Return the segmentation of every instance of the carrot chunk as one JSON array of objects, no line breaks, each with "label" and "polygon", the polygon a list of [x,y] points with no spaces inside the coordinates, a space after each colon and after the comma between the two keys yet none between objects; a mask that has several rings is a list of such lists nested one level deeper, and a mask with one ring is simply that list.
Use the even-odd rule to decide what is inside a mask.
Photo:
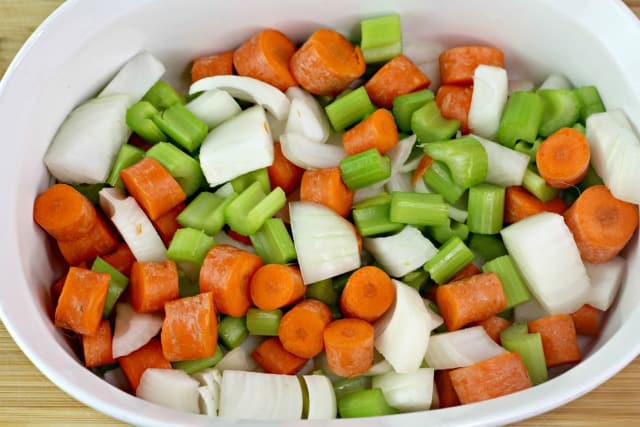
[{"label": "carrot chunk", "polygon": [[439,408],[446,408],[460,405],[460,401],[453,386],[450,375],[451,369],[447,370],[436,370],[434,374],[434,379],[438,395],[439,404]]},{"label": "carrot chunk", "polygon": [[552,134],[541,143],[536,154],[536,164],[540,174],[550,186],[560,189],[568,188],[577,184],[584,178],[588,169],[590,160],[590,150],[588,142],[584,134],[577,130],[572,128],[562,128]]},{"label": "carrot chunk", "polygon": [[282,345],[278,337],[272,337],[262,342],[250,355],[265,372],[277,374],[295,374],[305,364],[307,360],[301,357],[295,355],[287,351]]},{"label": "carrot chunk", "polygon": [[219,75],[229,75],[233,74],[233,61],[234,51],[224,52],[224,53],[196,58],[193,62],[191,70],[191,77],[192,83],[204,78]]},{"label": "carrot chunk", "polygon": [[328,366],[331,371],[340,376],[347,377],[354,377],[362,374],[368,371],[371,367],[373,362],[374,330],[372,325],[364,320],[352,318],[342,319],[331,322],[325,329],[323,335]]},{"label": "carrot chunk", "polygon": [[543,202],[529,192],[525,188],[518,186],[512,186],[507,188],[505,195],[504,216],[504,222],[507,224],[512,224],[535,214],[543,212],[553,212],[562,215],[569,207],[561,198],[557,197],[547,202]]},{"label": "carrot chunk", "polygon": [[184,203],[180,203],[163,215],[152,221],[154,227],[160,236],[165,246],[169,246],[170,243],[176,231],[182,227],[177,221],[177,217],[186,207]]},{"label": "carrot chunk", "polygon": [[395,288],[389,276],[382,270],[374,266],[366,266],[357,270],[351,274],[342,292],[340,299],[340,308],[345,317],[352,317],[361,319],[370,322],[374,322],[384,314],[394,302],[395,298]]},{"label": "carrot chunk", "polygon": [[530,333],[540,333],[547,367],[553,367],[569,363],[576,363],[580,361],[581,357],[577,339],[576,330],[571,316],[567,314],[557,314],[543,317],[535,320],[528,323],[528,329]]},{"label": "carrot chunk", "polygon": [[278,335],[284,348],[291,353],[304,358],[311,358],[316,356],[322,351],[324,346],[323,337],[323,332],[325,328],[332,320],[332,315],[331,310],[326,304],[317,300],[309,299],[300,302],[285,314],[282,318],[279,327]]},{"label": "carrot chunk", "polygon": [[321,204],[333,210],[340,215],[344,217],[348,216],[353,202],[354,192],[345,185],[342,179],[339,167],[305,171],[302,177],[300,189],[300,200],[305,201],[309,201]]},{"label": "carrot chunk", "polygon": [[391,60],[378,70],[364,86],[372,102],[381,107],[392,108],[394,97],[427,88],[430,84],[430,80],[409,58],[404,55],[400,55]]},{"label": "carrot chunk", "polygon": [[126,276],[130,276],[131,269],[133,264],[136,260],[133,254],[130,249],[126,243],[120,243],[114,251],[102,256],[102,259],[117,270]]},{"label": "carrot chunk", "polygon": [[132,307],[138,312],[145,313],[159,311],[163,309],[166,302],[174,300],[179,297],[179,282],[177,266],[175,262],[171,260],[159,262],[148,261],[146,262],[135,262],[132,267],[129,288]]},{"label": "carrot chunk", "polygon": [[454,119],[460,121],[460,129],[463,134],[469,133],[468,118],[473,91],[473,86],[442,85],[438,90],[435,99],[436,104],[443,117],[447,119]]},{"label": "carrot chunk", "polygon": [[57,240],[58,247],[66,262],[70,265],[77,265],[83,262],[90,262],[97,256],[101,256],[111,252],[116,249],[120,241],[118,236],[111,225],[105,220],[101,214],[98,214],[97,219],[90,231],[79,238],[74,240]]},{"label": "carrot chunk", "polygon": [[473,84],[473,77],[475,70],[478,65],[488,65],[504,68],[504,54],[501,50],[487,46],[459,46],[442,52],[439,57],[439,65],[442,84],[469,85]]},{"label": "carrot chunk", "polygon": [[106,365],[116,363],[112,355],[112,332],[110,324],[108,320],[103,320],[99,325],[98,329],[95,335],[91,336],[83,336],[82,339],[83,352],[86,367],[93,367]]},{"label": "carrot chunk", "polygon": [[492,316],[480,322],[476,322],[476,324],[483,327],[488,335],[493,339],[496,343],[501,344],[500,333],[505,329],[511,325],[511,322],[508,320],[498,316]]},{"label": "carrot chunk", "polygon": [[250,293],[252,302],[259,308],[263,310],[274,310],[285,306],[290,305],[299,300],[304,296],[306,289],[299,268],[291,265],[275,264],[268,264],[259,268],[252,276],[250,282]]},{"label": "carrot chunk", "polygon": [[370,149],[375,147],[382,155],[398,144],[398,132],[393,115],[387,109],[378,109],[362,121],[344,133],[342,137],[342,142],[345,149],[350,156]]},{"label": "carrot chunk", "polygon": [[97,220],[96,210],[92,203],[82,194],[72,187],[66,184],[55,184],[37,196],[34,203],[34,221],[56,239],[65,241],[78,239],[90,231],[93,227]]},{"label": "carrot chunk", "polygon": [[287,195],[297,188],[300,184],[304,170],[298,166],[289,161],[283,154],[280,142],[274,142],[274,162],[267,169],[272,190],[280,186]]},{"label": "carrot chunk", "polygon": [[449,283],[451,283],[464,279],[468,278],[477,274],[481,273],[481,271],[472,261],[466,265],[459,271],[450,279],[449,278]]},{"label": "carrot chunk", "polygon": [[600,331],[601,314],[602,312],[596,308],[586,304],[575,312],[570,314],[574,324],[577,334],[591,336],[598,336]]},{"label": "carrot chunk", "polygon": [[156,338],[152,338],[147,344],[135,351],[125,356],[118,358],[117,360],[126,378],[133,390],[137,389],[141,378],[145,370],[150,368],[161,369],[172,369],[171,363],[164,357],[160,341]]}]

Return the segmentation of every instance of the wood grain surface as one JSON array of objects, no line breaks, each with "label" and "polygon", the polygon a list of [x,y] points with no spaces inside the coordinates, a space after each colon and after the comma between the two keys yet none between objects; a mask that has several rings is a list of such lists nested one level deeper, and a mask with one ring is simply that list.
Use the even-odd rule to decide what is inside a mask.
[{"label": "wood grain surface", "polygon": [[[64,426],[75,425],[125,425],[76,401],[47,380],[26,358],[0,322],[0,425]],[[513,425],[517,426],[552,426],[556,427],[605,426],[621,426],[640,425],[640,357],[603,385],[581,398],[553,411]],[[0,0],[0,78],[20,47],[37,26],[62,2],[58,0]],[[640,16],[640,0],[628,0],[627,4]]]}]

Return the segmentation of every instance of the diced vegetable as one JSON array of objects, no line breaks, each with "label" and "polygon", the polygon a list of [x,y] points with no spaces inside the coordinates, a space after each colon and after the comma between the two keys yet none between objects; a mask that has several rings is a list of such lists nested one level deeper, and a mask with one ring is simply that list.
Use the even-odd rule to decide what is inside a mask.
[{"label": "diced vegetable", "polygon": [[151,338],[157,335],[162,326],[162,316],[157,313],[136,313],[128,303],[117,303],[116,308],[115,329],[114,329],[112,349],[114,359],[127,355],[147,344]]},{"label": "diced vegetable", "polygon": [[199,413],[198,398],[198,382],[181,370],[149,368],[145,370],[140,379],[140,383],[136,389],[136,396],[153,403],[183,412]]},{"label": "diced vegetable", "polygon": [[500,124],[500,119],[507,101],[508,87],[507,73],[503,68],[485,65],[480,65],[474,70],[473,85],[473,94],[471,104],[469,111],[469,128],[475,133],[483,137],[492,138],[496,135]]}]

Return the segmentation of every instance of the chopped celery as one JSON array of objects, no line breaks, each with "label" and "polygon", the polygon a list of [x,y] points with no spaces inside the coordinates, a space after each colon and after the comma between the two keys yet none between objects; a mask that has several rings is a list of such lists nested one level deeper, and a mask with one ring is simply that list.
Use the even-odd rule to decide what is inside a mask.
[{"label": "chopped celery", "polygon": [[505,308],[508,309],[529,301],[531,299],[531,295],[519,272],[512,259],[508,254],[493,259],[484,264],[482,268],[483,272],[494,272],[500,279],[506,298],[506,304]]},{"label": "chopped celery", "polygon": [[509,97],[502,116],[497,136],[498,143],[512,148],[518,140],[523,140],[529,142],[535,141],[541,124],[544,112],[544,106],[541,97],[535,92],[518,91],[513,93]]},{"label": "chopped celery", "polygon": [[332,279],[326,279],[321,281],[310,284],[306,287],[305,298],[309,298],[314,299],[321,301],[330,306],[337,304],[338,300],[338,295],[333,286]]},{"label": "chopped celery", "polygon": [[146,101],[153,105],[157,110],[164,110],[177,103],[184,104],[185,102],[184,98],[170,85],[164,81],[160,80],[154,84],[144,96],[141,101]]},{"label": "chopped celery", "polygon": [[470,232],[478,234],[497,234],[501,230],[503,223],[504,206],[505,196],[505,188],[490,184],[481,184],[469,188],[468,209],[468,215],[467,224]]},{"label": "chopped celery", "polygon": [[465,189],[453,181],[448,168],[445,164],[439,161],[434,161],[423,175],[423,181],[429,188],[442,195],[447,203],[456,203],[464,193]]},{"label": "chopped celery", "polygon": [[511,322],[513,322],[515,317],[515,311],[512,307],[511,309],[507,309],[502,311],[503,312],[500,312],[495,316],[503,318]]},{"label": "chopped celery", "polygon": [[419,292],[425,288],[428,283],[429,276],[423,269],[419,269],[411,272],[402,277],[401,281],[417,290]]},{"label": "chopped celery", "polygon": [[225,209],[225,220],[232,230],[246,236],[256,233],[261,228],[265,221],[271,217],[281,209],[286,204],[286,196],[283,190],[279,186],[267,194],[263,191],[259,182],[254,182],[245,190],[228,204]]},{"label": "chopped celery", "polygon": [[364,417],[386,415],[398,413],[398,411],[387,403],[380,388],[373,388],[371,389],[355,391],[342,396],[337,399],[338,411],[341,418]]},{"label": "chopped celery", "polygon": [[353,272],[348,272],[337,276],[333,278],[333,287],[336,292],[341,293],[344,288],[345,287],[348,280],[352,273]]},{"label": "chopped celery", "polygon": [[209,250],[215,243],[214,239],[201,230],[192,228],[179,228],[176,232],[167,250],[167,258],[180,263],[186,262],[200,266],[203,262]]},{"label": "chopped celery", "polygon": [[486,262],[507,254],[507,251],[499,235],[492,235],[472,234],[469,240],[469,248]]},{"label": "chopped celery", "polygon": [[129,144],[123,144],[120,148],[106,182],[110,185],[124,190],[124,185],[120,177],[120,172],[124,169],[135,164],[144,158],[145,152],[139,148]]},{"label": "chopped celery", "polygon": [[231,349],[238,347],[248,337],[249,333],[246,323],[246,318],[242,317],[224,316],[221,320],[218,326],[218,334],[224,345]]},{"label": "chopped celery", "polygon": [[165,142],[159,142],[147,151],[145,155],[158,161],[177,181],[188,197],[194,194],[204,185],[205,181],[199,162],[172,144]]},{"label": "chopped celery", "polygon": [[443,245],[435,256],[425,263],[424,268],[435,282],[439,284],[445,283],[467,264],[473,260],[474,256],[473,252],[467,247],[459,237],[454,236]]},{"label": "chopped celery", "polygon": [[[364,237],[373,236],[386,233],[389,233],[401,230],[404,226],[404,224],[390,221],[390,211],[391,203],[389,202],[360,207],[353,209],[352,214],[354,222],[359,233]],[[389,194],[389,199],[392,197]]]},{"label": "chopped celery", "polygon": [[278,336],[278,332],[280,321],[282,317],[282,311],[278,309],[274,310],[262,310],[255,308],[250,308],[247,313],[246,318],[246,325],[247,329],[251,335],[270,336]]},{"label": "chopped celery", "polygon": [[536,157],[537,151],[542,141],[540,138],[531,143],[524,141],[520,141],[515,144],[514,149],[516,151],[526,154],[530,157],[530,162],[536,162]]},{"label": "chopped celery", "polygon": [[540,200],[543,202],[547,202],[555,198],[558,194],[558,190],[548,185],[546,181],[530,166],[525,172],[523,180],[523,187],[525,188]]},{"label": "chopped celery", "polygon": [[392,111],[399,130],[403,132],[411,132],[411,118],[414,112],[423,106],[428,102],[434,100],[434,93],[427,89],[426,89],[394,97]]},{"label": "chopped celery", "polygon": [[249,236],[256,252],[262,259],[266,263],[286,264],[292,261],[296,258],[296,251],[291,237],[282,219],[280,218],[269,218],[257,232]]},{"label": "chopped celery", "polygon": [[366,376],[360,376],[353,378],[346,378],[336,381],[333,385],[334,390],[335,394],[338,399],[350,393],[357,391],[368,389],[371,385],[371,381],[370,377]]},{"label": "chopped celery", "polygon": [[254,182],[258,181],[261,185],[262,190],[267,194],[271,189],[270,181],[268,173],[267,168],[262,168],[254,171],[249,172],[231,180],[231,184],[233,189],[236,193],[240,193],[246,189],[250,185]]},{"label": "chopped celery", "polygon": [[96,184],[70,184],[73,188],[79,192],[92,202],[93,205],[99,206],[100,202],[100,198],[99,193],[102,189],[108,186],[107,184],[103,183]]},{"label": "chopped celery", "polygon": [[429,227],[427,231],[431,237],[442,245],[452,237],[457,236],[462,240],[466,240],[469,234],[469,229],[466,224],[455,221],[450,221],[449,223],[439,226]]},{"label": "chopped celery", "polygon": [[402,53],[402,38],[400,16],[396,14],[372,18],[361,20],[361,41],[360,45],[366,64],[375,63],[389,60]]},{"label": "chopped celery", "polygon": [[604,112],[605,108],[599,94],[597,89],[593,86],[582,86],[584,87],[575,88],[573,92],[579,100],[580,106],[580,118],[583,123],[586,123],[587,118],[592,114],[597,113]]},{"label": "chopped celery", "polygon": [[561,128],[571,126],[579,119],[580,103],[576,95],[571,90],[565,89],[544,89],[537,92],[543,102],[544,110],[542,121],[539,130],[539,134],[545,137],[550,135]]},{"label": "chopped celery", "polygon": [[193,152],[199,148],[208,132],[208,126],[183,105],[177,102],[159,114],[152,116],[152,120],[164,133],[170,137],[182,147],[189,152]]},{"label": "chopped celery", "polygon": [[581,123],[575,123],[572,127],[580,132],[584,135],[586,135],[586,127]]},{"label": "chopped celery", "polygon": [[224,212],[227,206],[238,196],[234,193],[229,197],[223,198],[215,194],[207,192],[202,192],[197,195],[177,217],[178,223],[184,227],[189,227],[203,230],[209,235],[215,235],[221,230],[225,223]]},{"label": "chopped celery", "polygon": [[129,284],[129,279],[123,274],[105,261],[101,257],[96,257],[92,265],[92,270],[98,272],[110,274],[110,280],[106,298],[103,310],[103,318],[108,318],[113,308],[118,300]]},{"label": "chopped celery", "polygon": [[390,177],[391,173],[391,164],[388,156],[384,156],[375,148],[352,155],[343,159],[340,163],[340,167],[342,178],[346,186],[353,190],[356,190],[382,181]]},{"label": "chopped celery", "polygon": [[345,95],[341,96],[325,107],[325,111],[330,122],[334,130],[340,132],[363,119],[375,110],[375,106],[372,103],[364,87],[362,86],[349,92]]},{"label": "chopped celery", "polygon": [[179,271],[179,297],[182,298],[198,295],[200,293],[200,289],[199,284],[197,279],[193,280],[186,275],[183,271]]},{"label": "chopped celery", "polygon": [[391,194],[384,192],[376,196],[368,198],[357,203],[353,205],[353,209],[365,208],[377,205],[383,204],[387,204],[391,202]]},{"label": "chopped celery", "polygon": [[141,101],[131,106],[127,111],[125,119],[128,126],[134,132],[148,142],[153,143],[169,140],[168,138],[160,128],[156,124],[152,118],[160,113],[151,103],[145,101]]},{"label": "chopped celery", "polygon": [[527,333],[523,334],[501,338],[501,343],[504,348],[511,352],[517,352],[521,357],[527,369],[533,385],[540,384],[548,379],[548,375],[542,341],[540,333]]},{"label": "chopped celery", "polygon": [[528,334],[528,327],[527,323],[513,323],[513,324],[504,329],[500,334],[500,340],[507,340],[512,339],[516,337]]},{"label": "chopped celery", "polygon": [[171,366],[175,369],[179,369],[185,372],[190,375],[208,368],[215,366],[223,357],[223,353],[220,347],[221,346],[217,346],[214,355],[210,357],[192,360],[173,362]]},{"label": "chopped celery", "polygon": [[448,207],[443,198],[439,194],[427,193],[399,192],[393,192],[391,201],[389,218],[392,222],[405,224],[434,226],[446,224],[449,220],[448,215]]},{"label": "chopped celery", "polygon": [[426,143],[446,140],[452,138],[460,127],[460,121],[445,119],[440,112],[435,101],[429,101],[421,107],[414,111],[411,117],[411,129],[416,135],[419,143]]},{"label": "chopped celery", "polygon": [[484,148],[477,139],[469,136],[448,141],[442,142],[435,142],[423,145],[424,152],[436,160],[441,161],[446,164],[452,176],[453,181],[464,188],[468,188],[484,181],[486,177],[488,169],[488,157]]},{"label": "chopped celery", "polygon": [[603,184],[603,180],[597,173],[591,164],[590,164],[587,171],[586,175],[578,185],[583,191],[587,188],[592,186],[599,185]]}]

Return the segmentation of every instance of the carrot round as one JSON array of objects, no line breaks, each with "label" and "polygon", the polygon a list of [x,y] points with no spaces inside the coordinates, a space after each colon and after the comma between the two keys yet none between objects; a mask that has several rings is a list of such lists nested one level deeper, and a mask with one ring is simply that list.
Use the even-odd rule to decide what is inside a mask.
[{"label": "carrot round", "polygon": [[468,120],[468,116],[471,104],[473,90],[473,86],[442,85],[438,90],[435,99],[435,101],[443,117],[449,119],[460,120],[460,129],[463,134],[469,133]]},{"label": "carrot round", "polygon": [[82,339],[83,354],[86,367],[93,367],[106,365],[116,363],[112,355],[112,332],[110,324],[108,320],[104,320],[100,323],[95,335],[91,336],[83,336]]},{"label": "carrot round", "polygon": [[362,121],[344,133],[342,137],[342,142],[345,149],[350,156],[370,149],[375,147],[382,155],[398,144],[398,132],[394,117],[389,110],[383,109],[378,109]]},{"label": "carrot round", "polygon": [[252,351],[251,356],[262,369],[267,373],[280,374],[294,374],[302,368],[302,366],[306,363],[307,359],[295,355],[287,351],[283,346],[277,336],[264,341],[256,348]]},{"label": "carrot round", "polygon": [[163,309],[166,302],[179,298],[179,282],[177,266],[175,262],[171,260],[167,260],[162,262],[155,262],[151,261],[143,262],[135,262],[132,267],[129,288],[131,304],[135,311],[145,313],[159,311]]},{"label": "carrot round", "polygon": [[543,317],[535,320],[528,323],[528,329],[530,333],[540,333],[547,367],[553,367],[569,363],[576,363],[580,361],[581,357],[577,339],[576,330],[571,316],[567,314],[557,314]]},{"label": "carrot round", "polygon": [[583,260],[593,263],[601,263],[611,260],[620,252],[631,238],[638,225],[638,206],[615,198],[604,185],[591,186],[583,192],[564,215],[565,221],[572,233]]},{"label": "carrot round", "polygon": [[469,85],[473,84],[473,75],[478,65],[488,65],[504,68],[504,54],[501,50],[487,46],[459,46],[442,52],[439,57],[439,65],[442,84]]},{"label": "carrot round", "polygon": [[364,320],[352,318],[347,318],[334,321],[325,328],[323,335],[328,367],[331,371],[340,376],[347,377],[354,377],[362,374],[368,371],[371,367],[373,362],[374,330],[372,325]]},{"label": "carrot round", "polygon": [[268,175],[270,180],[271,188],[281,187],[287,195],[297,188],[300,184],[304,170],[298,166],[289,161],[283,154],[280,142],[274,142],[274,160],[271,166],[267,168]]},{"label": "carrot round", "polygon": [[272,310],[293,304],[304,296],[306,289],[299,268],[295,266],[279,264],[268,264],[259,268],[253,275],[250,282],[250,293],[252,302],[259,308],[263,310]]},{"label": "carrot round", "polygon": [[182,227],[177,221],[177,217],[186,207],[184,203],[180,203],[163,215],[152,221],[154,227],[160,236],[165,246],[169,246],[170,243],[177,230]]},{"label": "carrot round", "polygon": [[366,266],[357,270],[351,274],[342,292],[340,299],[340,308],[345,317],[352,317],[361,319],[370,322],[374,322],[384,314],[394,302],[395,298],[395,288],[389,276],[382,270],[374,266]]},{"label": "carrot round", "polygon": [[448,283],[452,283],[460,280],[468,278],[477,274],[481,273],[481,271],[472,261],[466,265],[460,270],[450,279]]},{"label": "carrot round", "polygon": [[400,55],[391,60],[378,70],[364,86],[372,102],[378,106],[388,108],[392,108],[394,97],[427,88],[430,84],[430,80],[409,58],[404,55]]},{"label": "carrot round", "polygon": [[504,222],[507,224],[512,224],[533,215],[543,212],[553,212],[562,215],[569,207],[559,196],[547,202],[543,202],[529,192],[524,187],[518,186],[511,186],[507,188],[505,195],[504,214]]},{"label": "carrot round", "polygon": [[263,264],[262,259],[257,255],[241,250],[229,245],[216,245],[210,249],[204,261],[200,271],[199,284],[201,292],[213,292],[216,308],[219,312],[236,317],[243,317],[251,306],[249,283],[252,276]]},{"label": "carrot round", "polygon": [[96,210],[92,203],[82,194],[72,187],[66,184],[55,184],[37,196],[34,203],[34,221],[52,236],[59,240],[75,240],[89,232],[97,220]]},{"label": "carrot round", "polygon": [[492,316],[480,322],[476,322],[476,324],[483,327],[485,331],[496,343],[501,344],[500,333],[505,329],[511,325],[511,322],[508,320],[498,316]]},{"label": "carrot round", "polygon": [[300,200],[318,203],[328,207],[340,215],[344,217],[348,216],[351,210],[354,194],[353,190],[349,189],[342,180],[340,167],[305,171],[302,177],[300,189]]},{"label": "carrot round", "polygon": [[130,249],[126,243],[120,243],[114,251],[102,256],[102,259],[117,270],[126,276],[130,276],[131,269],[133,264],[136,260],[133,254]]},{"label": "carrot round", "polygon": [[154,159],[146,156],[143,160],[121,171],[120,175],[127,190],[137,201],[152,220],[159,218],[179,204],[185,201],[186,195],[178,183],[173,177],[159,162]]},{"label": "carrot round", "polygon": [[451,370],[436,370],[434,373],[434,380],[438,395],[439,408],[446,408],[460,405],[460,401],[453,386],[450,376]]},{"label": "carrot round", "polygon": [[242,44],[233,54],[233,65],[239,75],[251,77],[272,85],[283,91],[297,84],[289,69],[289,62],[296,49],[294,43],[282,32],[272,29],[265,29]]},{"label": "carrot round", "polygon": [[575,312],[570,314],[574,324],[577,335],[598,336],[600,331],[601,311],[591,305],[585,304]]},{"label": "carrot round", "polygon": [[125,356],[118,358],[117,360],[128,382],[134,391],[136,389],[145,370],[150,368],[163,369],[172,369],[172,365],[163,355],[161,343],[157,338],[152,338],[149,342],[137,350]]},{"label": "carrot round", "polygon": [[424,174],[434,162],[434,159],[427,155],[423,155],[420,160],[420,161],[413,174],[412,179],[412,186],[416,187],[415,186],[419,180],[423,177]]},{"label": "carrot round", "polygon": [[193,62],[191,70],[191,77],[192,83],[204,78],[219,75],[229,75],[233,74],[233,62],[234,52],[230,51],[219,54],[196,58]]},{"label": "carrot round", "polygon": [[494,273],[482,273],[448,284],[438,286],[436,292],[436,301],[448,331],[454,331],[472,322],[482,321],[498,313],[504,309],[506,304],[506,298],[499,277]]},{"label": "carrot round", "polygon": [[359,47],[354,47],[344,36],[330,29],[318,29],[307,40],[292,56],[289,66],[294,79],[307,91],[316,95],[324,95],[335,96],[348,87],[351,83],[364,74],[366,66],[363,54]]},{"label": "carrot round", "polygon": [[326,304],[317,300],[309,299],[300,302],[285,314],[282,318],[279,327],[278,336],[284,348],[288,351],[297,356],[305,358],[311,358],[317,356],[323,349],[324,344],[323,339],[323,332],[325,328],[332,320],[332,315],[331,310]]},{"label": "carrot round", "polygon": [[105,220],[101,214],[98,214],[97,219],[90,231],[79,238],[74,240],[57,240],[59,250],[69,265],[77,265],[83,262],[90,262],[97,256],[101,256],[109,253],[116,249],[121,241],[111,225]]},{"label": "carrot round", "polygon": [[540,145],[536,154],[536,164],[540,174],[550,186],[560,189],[564,189],[577,184],[584,178],[588,169],[590,160],[590,150],[588,142],[583,133],[573,128],[561,128],[545,139]]}]

